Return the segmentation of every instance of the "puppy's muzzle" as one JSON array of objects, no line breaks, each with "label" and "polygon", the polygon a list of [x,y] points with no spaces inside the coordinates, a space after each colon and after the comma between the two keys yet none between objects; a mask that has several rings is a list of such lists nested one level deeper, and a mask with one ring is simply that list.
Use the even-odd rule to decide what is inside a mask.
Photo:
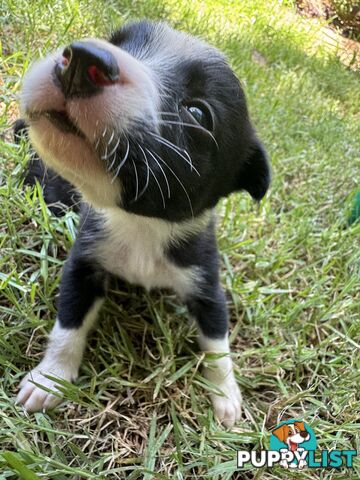
[{"label": "puppy's muzzle", "polygon": [[54,71],[55,75],[66,98],[77,97],[88,97],[100,92],[105,87],[113,84],[118,81],[120,74],[119,68],[116,60],[112,53],[88,41],[78,41],[65,48],[63,52],[63,57],[60,62],[56,64]]}]

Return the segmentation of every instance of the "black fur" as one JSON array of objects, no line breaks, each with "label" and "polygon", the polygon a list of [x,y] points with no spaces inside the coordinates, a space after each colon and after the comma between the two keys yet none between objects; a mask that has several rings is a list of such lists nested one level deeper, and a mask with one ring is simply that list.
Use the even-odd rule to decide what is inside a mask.
[{"label": "black fur", "polygon": [[198,267],[202,274],[198,281],[196,293],[187,296],[186,303],[190,314],[195,318],[204,334],[211,338],[223,338],[228,329],[228,319],[225,296],[220,284],[219,275],[219,257],[215,235],[214,220],[212,219],[205,230],[182,241],[172,245],[171,244],[166,253],[171,260],[182,268]]},{"label": "black fur", "polygon": [[[265,194],[270,182],[270,168],[265,151],[257,138],[249,119],[244,95],[239,82],[226,62],[219,56],[215,55],[193,61],[182,61],[161,73],[171,98],[164,99],[161,110],[179,114],[180,122],[193,123],[191,117],[185,107],[198,99],[207,100],[213,111],[215,123],[213,132],[217,144],[205,133],[198,129],[190,127],[177,128],[163,125],[161,135],[176,145],[190,152],[193,163],[200,175],[194,175],[184,161],[179,163],[179,157],[174,151],[156,142],[147,132],[149,127],[146,123],[138,125],[134,133],[134,143],[131,149],[134,160],[142,157],[136,146],[136,140],[141,137],[143,144],[162,158],[166,158],[166,162],[186,186],[192,206],[192,211],[186,206],[187,200],[184,192],[169,168],[163,165],[167,171],[171,191],[177,192],[166,203],[166,210],[161,204],[157,187],[155,182],[137,202],[133,202],[135,185],[131,162],[127,162],[120,175],[121,181],[125,183],[124,208],[133,213],[175,221],[181,221],[215,206],[221,198],[237,190],[247,190],[256,200],[260,200]],[[125,32],[112,37],[113,42],[136,56],[139,48],[138,39],[139,28],[137,24],[126,28]],[[146,166],[138,163],[140,184],[145,184]],[[159,173],[158,177],[162,190],[166,190],[165,181],[153,161],[152,168]],[[151,28],[147,23],[140,28],[143,32],[142,37],[149,39]],[[183,204],[183,208],[179,208],[179,200]]]},{"label": "black fur", "polygon": [[61,282],[58,306],[58,318],[63,328],[77,328],[81,326],[84,318],[96,300],[100,299],[105,296],[105,290],[107,274],[104,270],[97,266],[92,259],[85,256],[75,247],[65,265]]},{"label": "black fur", "polygon": [[103,234],[102,221],[100,217],[88,206],[83,205],[79,231],[74,245],[64,267],[60,287],[60,293],[58,301],[58,318],[61,324],[65,328],[76,328],[80,327],[85,316],[93,305],[95,301],[105,297],[109,275],[98,263],[93,255],[89,255],[89,247],[101,239]]}]

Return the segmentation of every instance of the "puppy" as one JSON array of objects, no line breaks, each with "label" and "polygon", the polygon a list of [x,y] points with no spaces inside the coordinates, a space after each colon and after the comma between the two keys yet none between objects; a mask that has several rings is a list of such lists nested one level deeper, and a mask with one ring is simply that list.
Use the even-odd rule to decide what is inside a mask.
[{"label": "puppy", "polygon": [[216,417],[227,426],[232,426],[240,417],[240,394],[229,353],[228,318],[224,293],[219,282],[219,258],[215,238],[213,209],[219,200],[235,191],[246,190],[255,200],[260,200],[269,188],[270,172],[267,157],[250,121],[242,88],[222,54],[199,39],[172,29],[165,24],[142,21],[129,24],[114,33],[109,40],[89,39],[74,42],[35,64],[25,76],[21,100],[22,111],[27,124],[31,143],[50,171],[48,182],[55,181],[54,171],[81,193],[83,204],[78,236],[65,265],[61,283],[57,317],[43,360],[23,379],[17,401],[29,411],[50,409],[60,402],[59,397],[49,392],[57,387],[49,375],[72,381],[77,377],[88,333],[95,321],[104,299],[109,274],[146,288],[172,288],[186,304],[190,315],[198,325],[199,343],[203,351],[221,354],[203,374],[217,386],[219,394],[210,394]]},{"label": "puppy", "polygon": [[[279,427],[272,432],[277,438],[287,446],[287,450],[291,452],[298,451],[300,452],[304,450],[303,448],[299,448],[299,444],[300,445],[310,439],[310,435],[305,427],[304,422],[294,422],[294,424],[285,424]],[[296,468],[303,469],[306,465],[306,460],[301,459],[298,464],[293,463],[289,465],[292,468]],[[288,464],[286,460],[281,465],[288,469]]]}]

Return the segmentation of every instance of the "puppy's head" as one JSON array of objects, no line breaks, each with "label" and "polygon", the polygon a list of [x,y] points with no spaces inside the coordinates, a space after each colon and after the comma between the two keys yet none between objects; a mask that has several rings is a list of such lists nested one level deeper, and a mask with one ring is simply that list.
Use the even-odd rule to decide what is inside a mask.
[{"label": "puppy's head", "polygon": [[247,190],[257,201],[263,197],[269,185],[270,171],[265,152],[249,120],[244,94],[237,79],[221,53],[198,39],[181,32],[175,31],[162,23],[138,22],[124,27],[113,34],[109,41],[90,39],[75,42],[34,65],[25,76],[22,95],[22,110],[30,126],[30,139],[43,160],[79,189],[87,201],[98,207],[119,207],[136,214],[178,221],[195,216],[215,205],[220,198],[238,190]]}]

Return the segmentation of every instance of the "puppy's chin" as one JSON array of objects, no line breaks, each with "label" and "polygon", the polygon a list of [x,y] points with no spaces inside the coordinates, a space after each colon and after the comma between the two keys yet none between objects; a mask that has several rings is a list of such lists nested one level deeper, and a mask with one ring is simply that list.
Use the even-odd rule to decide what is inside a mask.
[{"label": "puppy's chin", "polygon": [[110,177],[91,146],[87,141],[80,137],[71,133],[64,133],[60,130],[48,119],[44,117],[34,122],[29,129],[29,136],[32,144],[39,155],[49,167],[56,171],[59,175],[75,186],[80,192],[85,200],[97,208],[109,208],[116,207],[121,196],[121,188],[118,182],[112,182]]}]

